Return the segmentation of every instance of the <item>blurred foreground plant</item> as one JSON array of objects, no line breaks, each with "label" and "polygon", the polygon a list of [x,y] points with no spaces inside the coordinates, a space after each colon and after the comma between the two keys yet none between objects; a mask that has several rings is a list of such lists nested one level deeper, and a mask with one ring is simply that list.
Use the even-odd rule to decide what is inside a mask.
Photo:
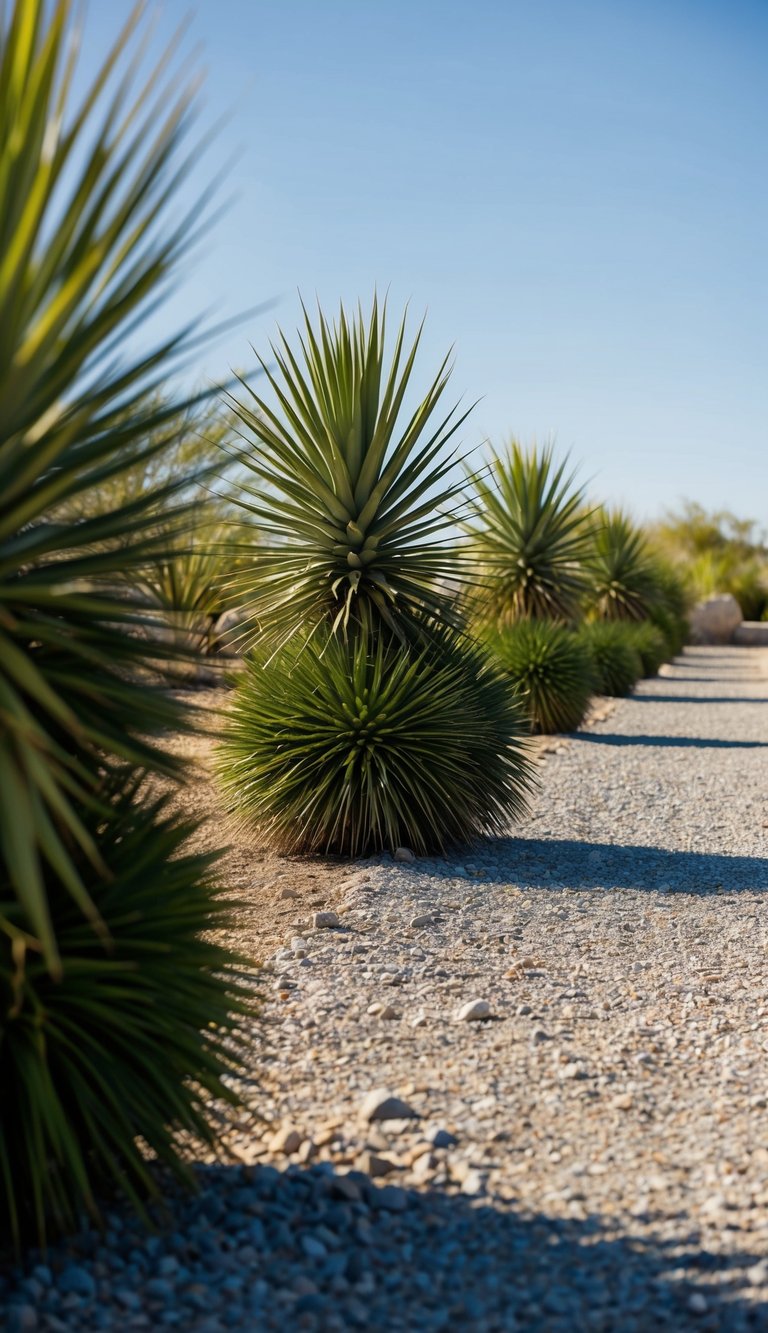
[{"label": "blurred foreground plant", "polygon": [[142,43],[134,41],[139,6],[90,82],[77,91],[70,1],[18,0],[0,15],[0,771],[0,1175],[3,1187],[0,1223],[17,1237],[23,1225],[70,1222],[106,1183],[133,1196],[148,1184],[145,1148],[178,1163],[177,1130],[204,1132],[203,1097],[225,1095],[221,1078],[232,1064],[208,1025],[226,1032],[233,1000],[228,955],[201,942],[198,933],[221,920],[205,863],[181,854],[188,826],[174,824],[139,786],[142,772],[178,778],[182,767],[161,741],[168,728],[187,725],[180,703],[152,682],[157,659],[179,660],[180,645],[156,641],[151,600],[125,594],[125,575],[169,558],[197,521],[194,467],[177,475],[160,466],[147,489],[125,491],[107,508],[98,499],[131,468],[147,469],[177,447],[189,404],[168,396],[167,383],[193,345],[195,326],[152,342],[142,324],[164,297],[195,234],[188,217],[169,217],[191,160],[182,151],[193,108],[193,84],[170,71],[166,57],[140,81]]}]

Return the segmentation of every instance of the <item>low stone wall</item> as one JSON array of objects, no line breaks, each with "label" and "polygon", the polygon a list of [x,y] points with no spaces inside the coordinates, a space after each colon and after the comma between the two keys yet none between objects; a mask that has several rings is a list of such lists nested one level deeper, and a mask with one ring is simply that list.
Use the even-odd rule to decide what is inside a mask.
[{"label": "low stone wall", "polygon": [[736,644],[747,646],[768,646],[768,622],[758,621],[743,621],[734,631],[732,642]]}]

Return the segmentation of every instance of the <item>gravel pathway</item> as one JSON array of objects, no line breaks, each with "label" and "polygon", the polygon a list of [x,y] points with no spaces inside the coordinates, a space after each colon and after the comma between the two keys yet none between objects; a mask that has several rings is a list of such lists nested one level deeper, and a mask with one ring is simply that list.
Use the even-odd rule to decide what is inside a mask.
[{"label": "gravel pathway", "polygon": [[[762,649],[694,648],[590,729],[567,739],[543,760],[540,791],[529,819],[510,838],[481,843],[457,859],[396,863],[386,857],[337,871],[317,921],[298,902],[295,922],[267,969],[268,997],[260,1024],[254,1108],[268,1123],[245,1115],[229,1142],[243,1166],[200,1168],[203,1190],[196,1199],[172,1199],[172,1228],[152,1237],[116,1214],[104,1239],[89,1232],[7,1279],[6,1326],[10,1332],[108,1328],[253,1329],[298,1329],[607,1331],[638,1333],[653,1329],[768,1330],[768,986],[763,895],[767,888],[768,654]],[[280,892],[290,904],[290,874]]]}]

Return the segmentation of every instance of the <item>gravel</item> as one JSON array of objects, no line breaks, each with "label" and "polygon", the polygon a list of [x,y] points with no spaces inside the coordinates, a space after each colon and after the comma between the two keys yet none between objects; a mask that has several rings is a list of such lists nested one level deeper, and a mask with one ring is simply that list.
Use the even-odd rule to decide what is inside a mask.
[{"label": "gravel", "polygon": [[485,841],[448,860],[381,858],[338,870],[322,910],[337,914],[333,928],[301,909],[267,968],[268,998],[260,1019],[260,1085],[227,1142],[239,1166],[197,1166],[201,1193],[188,1199],[167,1185],[168,1214],[154,1235],[120,1212],[109,1213],[104,1236],[87,1229],[0,1277],[0,1308],[7,1330],[180,1329],[335,1329],[610,1331],[768,1329],[768,1105],[767,850],[768,737],[764,723],[768,656],[762,648],[694,648],[590,729],[549,747],[531,815],[509,838]]}]

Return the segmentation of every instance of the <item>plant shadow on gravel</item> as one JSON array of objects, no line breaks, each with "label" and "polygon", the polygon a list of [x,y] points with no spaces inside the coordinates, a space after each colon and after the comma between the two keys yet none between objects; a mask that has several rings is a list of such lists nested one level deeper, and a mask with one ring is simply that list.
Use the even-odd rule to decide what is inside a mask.
[{"label": "plant shadow on gravel", "polygon": [[[475,846],[475,852],[483,856],[484,878],[471,881],[476,889],[489,882],[521,885],[530,890],[567,887],[571,889],[629,889],[663,893],[672,891],[700,895],[713,893],[768,890],[768,858],[671,850],[653,846],[609,843],[541,837],[493,838]],[[418,861],[408,867],[409,875],[434,874],[434,863],[421,869]],[[445,865],[445,873],[450,876],[453,861]]]},{"label": "plant shadow on gravel", "polygon": [[632,695],[632,702],[639,702],[707,705],[714,704],[737,704],[749,706],[768,703],[768,697],[740,696],[695,696],[664,694],[637,693]]},{"label": "plant shadow on gravel", "polygon": [[[73,1292],[72,1264],[80,1275],[81,1300],[70,1295],[65,1308],[43,1295],[37,1296],[38,1327],[72,1327],[80,1330],[130,1326],[161,1329],[172,1322],[191,1333],[235,1329],[346,1330],[522,1330],[539,1333],[643,1333],[651,1329],[744,1331],[768,1328],[768,1306],[754,1286],[760,1255],[741,1248],[719,1253],[706,1249],[685,1219],[642,1218],[633,1234],[610,1229],[596,1214],[580,1220],[516,1213],[508,1203],[389,1186],[380,1190],[359,1173],[339,1178],[324,1165],[279,1172],[272,1168],[201,1167],[201,1194],[170,1199],[170,1224],[150,1235],[134,1218],[122,1218],[119,1231],[123,1268],[114,1273],[115,1288],[127,1287],[130,1267],[131,1317],[116,1306],[117,1325],[108,1321],[91,1271],[105,1261],[105,1250],[96,1232],[75,1236],[46,1258],[56,1280],[63,1263]],[[0,1314],[31,1298],[14,1272],[10,1291],[0,1297]],[[654,1223],[676,1228],[674,1237],[653,1234]],[[157,1272],[171,1273],[170,1280],[158,1281]]]},{"label": "plant shadow on gravel", "polygon": [[669,747],[730,749],[755,748],[765,748],[768,743],[763,741],[681,736],[619,733],[576,733],[570,733],[570,739],[575,741],[614,746],[637,746],[641,745],[665,748]]},{"label": "plant shadow on gravel", "polygon": [[[756,672],[746,673],[727,672],[719,671],[706,674],[697,674],[681,671],[676,671],[674,677],[662,677],[662,679],[669,679],[671,683],[676,684],[682,682],[697,682],[710,684],[721,683],[728,684],[735,682],[745,682],[754,683],[765,678]],[[676,702],[676,695],[671,694],[664,696],[664,701],[672,703]]]}]

